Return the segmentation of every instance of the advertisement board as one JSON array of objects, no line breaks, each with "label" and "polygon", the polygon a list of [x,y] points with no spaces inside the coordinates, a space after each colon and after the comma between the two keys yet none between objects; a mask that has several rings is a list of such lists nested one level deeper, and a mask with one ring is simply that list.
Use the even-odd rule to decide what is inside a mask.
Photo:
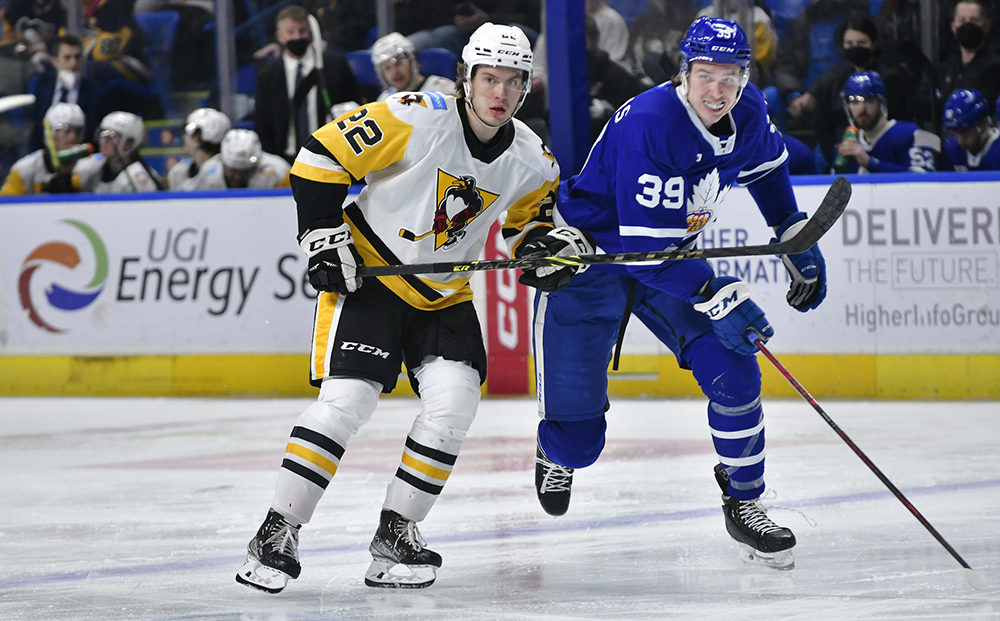
[{"label": "advertisement board", "polygon": [[[174,374],[186,373],[190,381],[233,360],[256,361],[263,377],[276,365],[289,365],[288,377],[299,378],[299,357],[308,354],[314,294],[305,276],[306,260],[295,241],[297,215],[288,190],[239,193],[158,194],[150,197],[75,196],[58,202],[43,196],[0,204],[0,363],[21,375],[4,390],[19,393],[21,384],[54,368],[99,361],[136,368],[136,359],[157,370],[168,356]],[[1000,175],[884,175],[877,184],[864,177],[853,177],[853,196],[842,218],[819,243],[827,265],[829,294],[821,308],[802,314],[786,306],[788,276],[779,258],[770,256],[711,260],[717,273],[734,275],[749,283],[752,298],[764,309],[776,332],[770,347],[775,353],[828,362],[845,356],[885,375],[885,360],[903,361],[899,377],[916,369],[930,378],[938,365],[968,366],[967,379],[978,386],[991,385],[982,371],[1000,367]],[[517,272],[480,273],[472,281],[498,391],[507,394],[530,391],[530,291],[517,283]],[[703,234],[702,247],[768,244],[772,234],[747,190],[732,189],[714,226]],[[654,368],[649,377],[664,382],[663,367],[676,367],[673,357],[638,320],[630,321],[622,352],[623,367]],[[794,188],[800,207],[809,213],[821,202],[829,180],[813,176]],[[505,256],[499,233],[486,245],[490,259]],[[106,370],[79,392],[84,393],[119,371]],[[235,381],[220,373],[217,383],[232,387]],[[875,392],[876,379],[857,396]],[[948,370],[959,383],[966,377],[953,368]],[[199,362],[184,372],[185,360]]]}]

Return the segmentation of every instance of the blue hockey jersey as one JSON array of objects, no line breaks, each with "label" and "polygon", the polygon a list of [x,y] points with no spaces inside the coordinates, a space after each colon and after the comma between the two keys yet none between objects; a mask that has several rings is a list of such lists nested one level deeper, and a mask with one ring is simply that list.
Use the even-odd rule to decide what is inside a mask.
[{"label": "blue hockey jersey", "polygon": [[[728,191],[735,185],[747,186],[769,226],[777,226],[798,209],[789,178],[785,143],[767,116],[763,95],[755,85],[748,84],[734,109],[709,131],[687,102],[682,91],[668,82],[640,94],[623,105],[608,123],[592,148],[582,171],[562,185],[555,216],[557,224],[568,224],[592,233],[600,250],[608,253],[662,250],[693,245],[699,234],[716,221]],[[660,263],[608,267],[616,271],[623,270],[648,285],[687,301],[714,273],[706,261],[688,260]]]},{"label": "blue hockey jersey", "polygon": [[871,158],[866,167],[859,167],[856,160],[851,162],[848,172],[853,173],[914,172],[932,172],[936,170],[936,162],[941,150],[941,140],[937,135],[922,129],[914,123],[903,121],[889,120],[881,133],[870,139],[862,132],[857,139]]},{"label": "blue hockey jersey", "polygon": [[942,157],[942,170],[968,171],[987,170],[1000,170],[1000,133],[1000,129],[990,128],[990,135],[979,154],[973,155],[961,147],[954,136],[948,137],[944,143],[944,157]]}]

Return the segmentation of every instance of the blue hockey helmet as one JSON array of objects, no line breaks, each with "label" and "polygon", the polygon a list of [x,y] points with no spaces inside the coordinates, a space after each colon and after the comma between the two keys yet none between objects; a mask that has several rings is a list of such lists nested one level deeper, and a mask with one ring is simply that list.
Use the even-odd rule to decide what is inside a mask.
[{"label": "blue hockey helmet", "polygon": [[746,75],[752,57],[751,48],[744,32],[737,22],[721,18],[702,16],[695,20],[688,29],[680,47],[682,61],[680,71],[687,74],[690,62],[699,61],[740,66]]},{"label": "blue hockey helmet", "polygon": [[848,79],[844,87],[844,97],[848,102],[852,97],[869,98],[867,97],[877,96],[884,102],[886,98],[886,86],[881,76],[876,71],[863,71],[851,75]]},{"label": "blue hockey helmet", "polygon": [[951,131],[958,131],[978,125],[981,119],[988,114],[988,104],[985,98],[977,89],[960,89],[951,93],[945,103],[942,118],[943,127]]}]

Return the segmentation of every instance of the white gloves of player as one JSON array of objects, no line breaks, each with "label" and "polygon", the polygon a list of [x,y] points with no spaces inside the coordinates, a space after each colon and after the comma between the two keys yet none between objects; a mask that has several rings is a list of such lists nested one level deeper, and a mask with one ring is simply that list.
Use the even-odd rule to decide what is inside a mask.
[{"label": "white gloves of player", "polygon": [[[562,257],[589,254],[594,253],[594,243],[586,233],[574,227],[557,227],[546,234],[530,241],[521,246],[515,254],[518,259],[553,256]],[[545,265],[537,267],[524,269],[518,282],[545,292],[557,291],[567,286],[572,278],[582,268],[577,265]]]},{"label": "white gloves of player", "polygon": [[[780,256],[792,280],[786,299],[790,306],[803,313],[816,308],[824,301],[827,291],[825,260],[817,244],[803,253]],[[790,240],[807,222],[807,214],[796,212],[787,218],[776,230],[776,237],[771,239],[771,243]]]},{"label": "white gloves of player", "polygon": [[362,278],[356,275],[357,268],[365,264],[354,246],[350,225],[343,223],[333,228],[308,229],[299,237],[299,243],[309,258],[308,273],[310,284],[318,291],[325,292],[352,293],[362,286]]}]

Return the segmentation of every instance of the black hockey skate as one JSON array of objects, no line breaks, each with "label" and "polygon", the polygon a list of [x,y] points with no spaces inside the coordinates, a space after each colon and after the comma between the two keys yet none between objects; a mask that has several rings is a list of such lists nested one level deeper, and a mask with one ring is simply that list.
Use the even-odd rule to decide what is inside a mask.
[{"label": "black hockey skate", "polygon": [[781,570],[791,570],[794,566],[794,559],[791,550],[796,544],[795,536],[790,529],[778,526],[767,517],[765,508],[760,504],[759,499],[741,500],[727,495],[729,476],[722,464],[717,464],[714,471],[717,480],[723,492],[723,507],[727,531],[740,544],[740,557],[747,564],[761,564]]},{"label": "black hockey skate", "polygon": [[538,499],[545,512],[554,516],[561,516],[567,512],[570,503],[573,469],[561,466],[549,460],[540,446],[536,447],[535,486]]},{"label": "black hockey skate", "polygon": [[416,523],[391,510],[382,509],[380,517],[380,523],[369,549],[374,558],[365,575],[365,584],[370,587],[391,588],[424,588],[429,586],[436,580],[436,569],[442,565],[442,559],[439,554],[425,547],[426,543],[420,535]]},{"label": "black hockey skate", "polygon": [[301,567],[298,556],[298,542],[300,525],[291,524],[280,514],[270,509],[264,522],[248,545],[246,562],[236,575],[236,582],[271,593],[278,593],[286,586],[289,579],[296,579],[300,575]]}]

